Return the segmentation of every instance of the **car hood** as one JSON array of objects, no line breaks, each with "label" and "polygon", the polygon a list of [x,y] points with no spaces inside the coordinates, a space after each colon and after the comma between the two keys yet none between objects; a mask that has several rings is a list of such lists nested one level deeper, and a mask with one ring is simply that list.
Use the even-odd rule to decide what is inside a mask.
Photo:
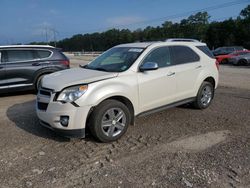
[{"label": "car hood", "polygon": [[72,68],[74,69],[69,69],[53,73],[45,76],[42,80],[42,87],[50,89],[52,89],[55,91],[60,91],[66,87],[67,87],[80,84],[87,84],[93,82],[99,81],[100,80],[112,78],[117,76],[119,74],[117,73],[106,72],[94,70],[81,68]]}]

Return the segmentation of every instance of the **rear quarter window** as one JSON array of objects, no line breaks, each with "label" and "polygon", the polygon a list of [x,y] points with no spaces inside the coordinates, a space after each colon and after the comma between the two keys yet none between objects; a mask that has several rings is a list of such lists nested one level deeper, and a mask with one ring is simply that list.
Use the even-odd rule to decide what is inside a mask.
[{"label": "rear quarter window", "polygon": [[50,55],[53,53],[51,51],[45,50],[36,50],[38,58],[42,59],[50,57]]},{"label": "rear quarter window", "polygon": [[190,48],[186,46],[170,46],[171,58],[172,62],[177,65],[182,64],[190,63],[199,61],[200,59],[200,57]]},{"label": "rear quarter window", "polygon": [[214,55],[213,54],[207,46],[195,46],[204,53],[211,58],[215,59]]}]

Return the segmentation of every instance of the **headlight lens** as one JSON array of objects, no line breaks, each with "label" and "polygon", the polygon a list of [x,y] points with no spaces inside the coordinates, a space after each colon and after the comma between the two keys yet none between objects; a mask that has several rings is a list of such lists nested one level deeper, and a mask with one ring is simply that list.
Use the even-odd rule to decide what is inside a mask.
[{"label": "headlight lens", "polygon": [[59,95],[57,99],[57,101],[68,102],[72,102],[78,99],[87,91],[88,87],[87,85],[82,85],[78,86],[75,86],[64,89]]}]

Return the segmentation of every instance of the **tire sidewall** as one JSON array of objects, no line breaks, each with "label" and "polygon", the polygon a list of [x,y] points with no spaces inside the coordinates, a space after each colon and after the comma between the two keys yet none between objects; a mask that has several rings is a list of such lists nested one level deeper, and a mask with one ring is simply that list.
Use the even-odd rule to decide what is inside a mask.
[{"label": "tire sidewall", "polygon": [[37,93],[41,84],[41,81],[46,74],[41,74],[43,75],[38,76],[35,83],[35,90]]}]

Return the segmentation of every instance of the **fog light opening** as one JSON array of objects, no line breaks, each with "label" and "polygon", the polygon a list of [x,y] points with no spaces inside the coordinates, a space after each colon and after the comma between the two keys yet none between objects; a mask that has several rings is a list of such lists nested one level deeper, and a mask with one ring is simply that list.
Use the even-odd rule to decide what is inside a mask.
[{"label": "fog light opening", "polygon": [[67,127],[69,122],[69,116],[60,116],[60,122],[62,126]]}]

